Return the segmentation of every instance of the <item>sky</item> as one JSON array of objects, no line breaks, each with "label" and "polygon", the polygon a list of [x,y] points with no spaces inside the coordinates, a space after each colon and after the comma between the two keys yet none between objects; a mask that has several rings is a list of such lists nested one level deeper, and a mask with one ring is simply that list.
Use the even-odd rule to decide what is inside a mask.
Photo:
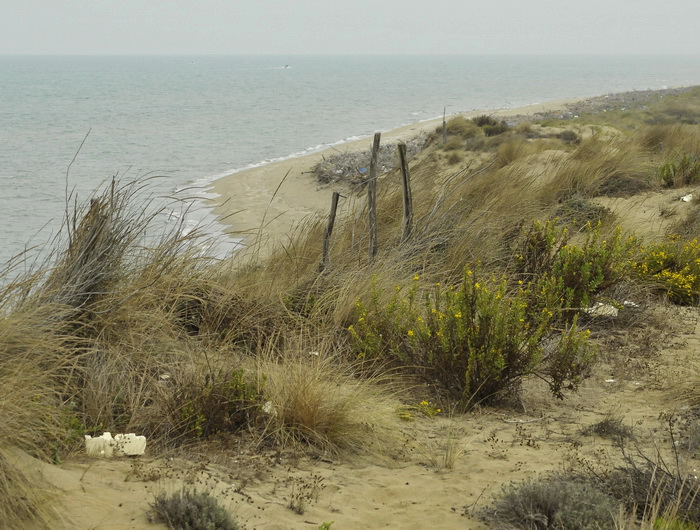
[{"label": "sky", "polygon": [[0,0],[0,54],[75,54],[84,55],[181,54],[188,55],[211,54],[630,54],[700,54],[700,0],[287,0]]}]

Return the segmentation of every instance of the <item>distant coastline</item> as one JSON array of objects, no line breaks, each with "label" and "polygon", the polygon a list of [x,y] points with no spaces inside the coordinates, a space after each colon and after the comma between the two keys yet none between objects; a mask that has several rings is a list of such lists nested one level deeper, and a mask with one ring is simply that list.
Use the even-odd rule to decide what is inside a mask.
[{"label": "distant coastline", "polygon": [[[310,169],[332,151],[351,152],[369,149],[370,136],[332,145],[325,148],[244,169],[215,180],[209,190],[216,196],[209,200],[220,223],[226,225],[225,232],[236,238],[243,238],[260,233],[261,227],[265,238],[274,241],[284,237],[307,217],[321,214],[327,210],[333,191],[337,191],[341,185],[322,184],[310,175]],[[513,124],[525,120],[567,119],[582,115],[624,108],[639,108],[651,101],[665,95],[682,93],[693,87],[675,87],[664,89],[633,91],[602,95],[589,98],[570,98],[513,108],[472,111],[454,114],[469,117],[486,114],[501,118]],[[382,133],[382,143],[397,143],[434,130],[442,124],[442,116],[396,128]]]}]

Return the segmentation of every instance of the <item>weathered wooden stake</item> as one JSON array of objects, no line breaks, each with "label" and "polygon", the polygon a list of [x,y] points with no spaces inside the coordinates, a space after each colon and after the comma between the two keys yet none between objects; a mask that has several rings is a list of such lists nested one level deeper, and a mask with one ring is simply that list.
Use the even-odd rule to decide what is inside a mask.
[{"label": "weathered wooden stake", "polygon": [[330,266],[330,258],[329,254],[330,244],[330,238],[332,234],[340,194],[337,192],[333,192],[331,208],[328,224],[324,234],[323,245],[323,254],[322,261],[318,269],[322,272]]},{"label": "weathered wooden stake", "polygon": [[443,112],[442,134],[443,140],[443,144],[447,144],[447,138],[446,117],[446,107],[444,107]]},{"label": "weathered wooden stake", "polygon": [[373,146],[372,147],[367,194],[368,198],[369,224],[369,256],[370,262],[376,256],[378,248],[377,237],[377,162],[381,133],[377,132],[374,136]]},{"label": "weathered wooden stake", "polygon": [[402,174],[404,215],[403,220],[403,231],[402,240],[405,241],[410,237],[412,231],[413,219],[413,211],[409,169],[407,161],[406,148],[406,144],[402,142],[398,144],[398,150]]}]

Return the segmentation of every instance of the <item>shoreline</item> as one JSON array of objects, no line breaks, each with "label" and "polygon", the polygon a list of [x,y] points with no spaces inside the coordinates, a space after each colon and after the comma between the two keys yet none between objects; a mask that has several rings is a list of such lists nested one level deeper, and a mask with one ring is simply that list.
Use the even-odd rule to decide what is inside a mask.
[{"label": "shoreline", "polygon": [[[207,200],[224,233],[231,237],[239,239],[245,248],[246,238],[260,234],[265,243],[273,243],[289,235],[300,222],[313,216],[325,214],[329,208],[333,191],[347,192],[346,186],[339,182],[323,184],[309,174],[312,167],[331,152],[353,152],[370,149],[373,137],[369,136],[353,140],[340,142],[312,152],[255,165],[216,179],[209,184],[207,192],[216,196]],[[634,104],[656,94],[673,93],[690,87],[626,92],[599,96],[561,99],[519,107],[490,110],[478,110],[449,114],[447,119],[457,116],[471,117],[486,114],[499,118],[516,120],[573,117],[587,111],[601,111],[607,107],[619,106],[627,102]],[[406,141],[433,130],[442,125],[443,117],[437,117],[382,132],[382,144]]]}]

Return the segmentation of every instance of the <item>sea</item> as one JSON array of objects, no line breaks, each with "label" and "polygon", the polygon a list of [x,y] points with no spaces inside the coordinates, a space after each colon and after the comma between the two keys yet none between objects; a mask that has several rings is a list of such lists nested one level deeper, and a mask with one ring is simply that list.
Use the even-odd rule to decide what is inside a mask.
[{"label": "sea", "polygon": [[[203,227],[219,238],[221,231],[205,199],[214,197],[209,187],[214,180],[254,166],[298,156],[408,124],[459,112],[517,107],[559,99],[602,95],[610,93],[700,84],[700,55],[672,56],[470,56],[330,56],[0,56],[0,267],[19,255],[33,256],[44,252],[65,218],[67,199],[84,201],[113,178],[124,180],[158,177],[148,181],[154,203],[171,212],[167,219],[177,219],[183,212],[181,197],[187,205],[184,229]],[[235,248],[235,241],[222,246],[224,254]]]}]

